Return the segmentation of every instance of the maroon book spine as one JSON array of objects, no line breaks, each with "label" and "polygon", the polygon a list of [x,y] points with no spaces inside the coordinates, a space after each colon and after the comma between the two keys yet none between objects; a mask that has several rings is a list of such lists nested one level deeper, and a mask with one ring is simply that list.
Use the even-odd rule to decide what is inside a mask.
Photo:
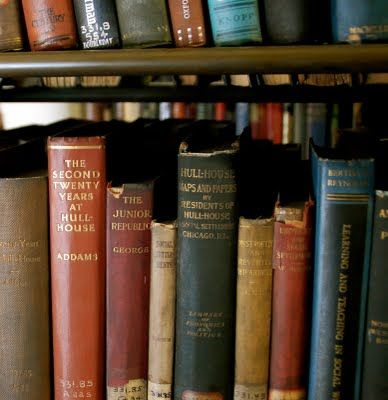
[{"label": "maroon book spine", "polygon": [[153,188],[153,183],[142,183],[140,184],[125,184],[120,187],[108,187],[107,192],[107,395],[108,400],[132,398],[138,400],[147,400],[148,350],[149,308],[151,231]]},{"label": "maroon book spine", "polygon": [[312,256],[311,225],[311,216],[312,202],[308,201],[299,210],[291,207],[275,207],[275,217],[273,255],[273,289],[272,312],[271,348],[269,394],[269,400],[282,400],[286,399],[301,400],[306,399],[306,385],[308,337],[309,332],[308,325],[309,303],[310,293],[309,286]]}]

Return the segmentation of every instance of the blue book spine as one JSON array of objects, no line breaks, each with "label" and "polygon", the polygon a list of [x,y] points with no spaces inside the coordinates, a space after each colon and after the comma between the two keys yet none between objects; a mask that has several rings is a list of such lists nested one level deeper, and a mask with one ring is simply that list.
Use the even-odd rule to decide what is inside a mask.
[{"label": "blue book spine", "polygon": [[313,181],[317,205],[312,324],[308,400],[342,400],[355,399],[356,366],[362,345],[359,334],[364,305],[362,288],[368,273],[369,239],[373,209],[374,159],[356,159],[348,160],[319,157],[313,148],[312,155]]},{"label": "blue book spine", "polygon": [[210,19],[214,42],[218,46],[223,46],[238,45],[252,43],[258,43],[262,42],[262,37],[260,24],[258,4],[257,0],[208,0]]},{"label": "blue book spine", "polygon": [[375,42],[388,41],[388,4],[387,0],[332,0],[332,20],[333,38],[335,42],[351,42],[355,43],[366,42]]},{"label": "blue book spine", "polygon": [[249,126],[250,120],[250,110],[249,103],[245,103],[241,102],[235,104],[235,121],[236,135],[241,135],[245,128]]},{"label": "blue book spine", "polygon": [[388,309],[387,305],[388,301],[388,296],[386,280],[388,273],[388,264],[386,258],[388,251],[388,192],[379,190],[376,191],[375,210],[373,233],[373,241],[371,255],[369,287],[367,317],[366,324],[364,356],[362,373],[362,400],[376,399],[383,400],[388,398]]}]

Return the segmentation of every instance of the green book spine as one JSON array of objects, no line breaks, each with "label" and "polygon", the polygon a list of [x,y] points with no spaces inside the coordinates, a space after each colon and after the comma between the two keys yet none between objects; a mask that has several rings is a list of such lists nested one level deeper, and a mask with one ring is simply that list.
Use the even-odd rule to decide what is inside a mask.
[{"label": "green book spine", "polygon": [[177,306],[175,372],[175,399],[184,400],[216,400],[231,399],[233,388],[233,367],[236,261],[236,234],[237,226],[235,161],[238,151],[232,147],[216,151],[198,152],[192,153],[182,146],[178,159],[178,245],[177,268]]}]

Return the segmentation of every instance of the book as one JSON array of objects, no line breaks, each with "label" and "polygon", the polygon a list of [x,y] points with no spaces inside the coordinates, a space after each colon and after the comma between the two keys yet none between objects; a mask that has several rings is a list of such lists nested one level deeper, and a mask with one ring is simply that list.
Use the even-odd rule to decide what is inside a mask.
[{"label": "book", "polygon": [[[8,400],[28,399],[33,400],[50,400],[50,335],[49,312],[49,273],[48,240],[47,189],[47,177],[36,175],[33,171],[32,176],[4,177],[3,172],[0,181],[0,216],[2,223],[0,234],[1,251],[0,292],[0,377],[1,397]],[[24,162],[19,158],[19,163]]]},{"label": "book", "polygon": [[77,36],[76,23],[74,14],[72,0],[66,0],[58,1],[52,0],[22,0],[25,21],[30,47],[32,51],[52,50],[58,50],[71,49],[77,47]]},{"label": "book", "polygon": [[311,268],[312,264],[312,209],[313,203],[309,201],[284,205],[277,201],[274,213],[275,217],[273,247],[273,275],[271,338],[269,384],[269,399],[274,400],[289,398],[302,400],[306,399],[307,386],[309,330]]},{"label": "book", "polygon": [[150,267],[152,206],[153,200],[153,182],[144,183],[130,183],[119,186],[108,186],[107,191],[107,323],[107,399],[111,400],[121,398],[130,400],[135,392],[137,399],[147,400],[148,354]]},{"label": "book", "polygon": [[121,34],[121,40],[123,48],[136,47],[147,47],[164,46],[172,44],[172,40],[170,31],[167,8],[164,0],[144,0],[140,1],[134,0],[116,0],[116,4],[120,30]]},{"label": "book", "polygon": [[365,280],[365,288],[367,288],[365,314],[365,324],[362,325],[361,336],[364,345],[359,362],[358,388],[361,400],[377,398],[385,399],[388,390],[386,377],[388,370],[388,362],[387,334],[388,318],[386,305],[386,281],[385,277],[386,267],[385,259],[387,251],[388,226],[387,222],[388,216],[388,181],[386,172],[388,167],[387,150],[388,142],[387,138],[381,138],[377,145],[376,168],[376,176],[374,205],[373,228],[370,235],[371,243],[371,250],[369,274],[369,279]]},{"label": "book", "polygon": [[82,0],[73,0],[75,16],[77,22],[78,34],[80,39],[80,43],[83,49],[98,49],[119,47],[120,41],[116,11],[114,0],[90,0],[86,1]]},{"label": "book", "polygon": [[314,13],[314,8],[315,4],[308,0],[264,0],[265,38],[269,43],[274,44],[310,43],[315,40],[314,31],[315,24]]},{"label": "book", "polygon": [[50,233],[53,336],[54,378],[55,399],[62,400],[73,398],[92,398],[98,400],[103,400],[104,372],[105,326],[105,151],[104,138],[100,136],[82,136],[73,137],[69,132],[68,136],[49,137],[47,145],[49,167]]},{"label": "book", "polygon": [[293,121],[294,117],[294,107],[292,103],[284,103],[283,106],[282,130],[282,143],[284,144],[293,143],[294,130],[294,125]]},{"label": "book", "polygon": [[[311,138],[316,145],[321,146],[327,146],[329,137],[328,114],[328,107],[326,103],[307,103],[306,110],[306,118],[307,142]],[[307,143],[305,148],[308,148]]]},{"label": "book", "polygon": [[249,0],[242,3],[231,0],[222,1],[212,0],[207,0],[213,37],[214,42],[216,46],[228,46],[248,44],[261,43],[262,39],[261,32],[259,14],[258,2],[254,0]]},{"label": "book", "polygon": [[240,135],[244,130],[245,128],[249,126],[250,118],[250,104],[245,102],[239,102],[235,103],[235,119],[236,131],[236,135]]},{"label": "book", "polygon": [[236,324],[234,400],[248,399],[252,398],[261,399],[267,399],[268,389],[268,376],[270,352],[271,304],[272,282],[272,264],[273,232],[274,224],[273,219],[247,219],[240,216],[238,239],[238,265],[237,288]]},{"label": "book", "polygon": [[234,301],[235,270],[237,215],[237,188],[236,167],[238,147],[233,129],[207,130],[203,128],[182,142],[178,157],[178,229],[176,330],[174,398],[178,400],[195,399],[221,399],[230,400],[233,388]]},{"label": "book", "polygon": [[332,0],[332,29],[334,42],[346,42],[355,43],[388,41],[388,14],[385,0],[377,0],[372,2],[368,0]]},{"label": "book", "polygon": [[265,106],[265,110],[264,117],[266,121],[265,126],[267,133],[267,139],[272,140],[273,144],[278,144],[282,143],[283,123],[283,105],[280,103],[266,103]]},{"label": "book", "polygon": [[0,5],[0,23],[1,27],[0,34],[0,51],[22,50],[24,46],[23,40],[23,36],[21,16],[21,7],[18,0],[11,0],[7,1],[2,1]]},{"label": "book", "polygon": [[151,242],[151,265],[149,337],[149,351],[148,355],[149,359],[148,382],[148,400],[156,400],[162,398],[171,398],[172,394],[174,347],[175,321],[176,279],[176,235],[177,227],[175,222],[162,222],[152,221],[151,228],[152,237]]},{"label": "book", "polygon": [[317,204],[314,271],[311,347],[308,397],[318,400],[331,398],[338,399],[354,399],[355,391],[356,368],[360,343],[358,335],[362,305],[362,283],[367,267],[369,251],[368,246],[368,238],[372,216],[374,179],[374,160],[369,154],[369,149],[353,149],[342,141],[337,150],[324,149],[316,146],[312,147],[312,165],[314,189]]},{"label": "book", "polygon": [[204,12],[201,0],[187,0],[183,1],[175,0],[168,0],[169,12],[175,45],[177,47],[199,47],[207,44],[207,37]]},{"label": "book", "polygon": [[384,190],[377,190],[375,194],[375,205],[373,233],[369,285],[367,316],[363,357],[362,382],[361,400],[386,397],[388,390],[386,377],[388,372],[387,330],[388,324],[388,318],[386,308],[386,286],[385,282],[386,264],[384,262],[387,252],[387,244],[388,230],[387,221],[388,215],[387,211],[388,207],[388,192]]}]

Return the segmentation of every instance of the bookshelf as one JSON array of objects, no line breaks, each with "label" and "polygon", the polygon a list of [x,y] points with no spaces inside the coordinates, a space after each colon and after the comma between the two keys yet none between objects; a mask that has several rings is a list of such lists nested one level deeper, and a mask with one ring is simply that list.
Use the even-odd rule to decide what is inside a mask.
[{"label": "bookshelf", "polygon": [[[282,73],[294,75],[302,73],[349,73],[355,76],[372,72],[388,72],[388,44],[369,44],[365,45],[266,46],[225,48],[171,48],[74,51],[52,52],[20,52],[0,54],[0,77],[14,79],[28,77],[55,76],[114,75],[127,76],[195,74],[199,75],[236,74],[248,74],[252,77],[266,73]],[[387,94],[388,85],[384,84],[365,85],[355,82],[350,86],[323,87],[299,85],[265,86],[255,84],[251,87],[226,86],[214,87],[131,87],[124,84],[114,88],[74,88],[58,89],[37,87],[17,89],[0,90],[0,101],[172,101],[176,100],[205,101],[291,101],[328,101],[332,99],[348,99],[359,101]]]}]

